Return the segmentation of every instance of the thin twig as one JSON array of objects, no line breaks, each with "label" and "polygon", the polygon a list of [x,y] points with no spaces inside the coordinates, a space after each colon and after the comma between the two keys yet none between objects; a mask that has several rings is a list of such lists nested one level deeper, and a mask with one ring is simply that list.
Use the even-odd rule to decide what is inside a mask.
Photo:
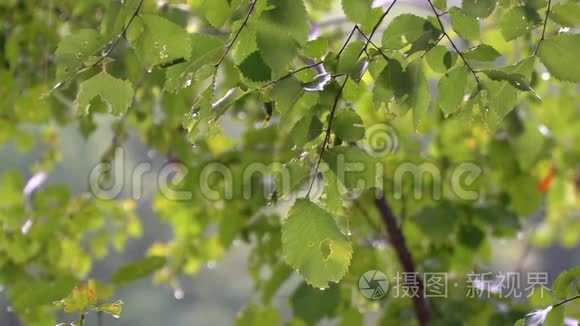
[{"label": "thin twig", "polygon": [[[350,76],[347,75],[335,97],[332,109],[330,113],[329,120],[324,140],[322,144],[311,180],[310,185],[305,197],[308,199],[317,175],[322,158],[330,140],[331,128],[334,116],[344,88]],[[357,61],[366,50],[373,36],[376,32],[384,19],[395,5],[398,0],[394,0],[375,24],[364,45],[357,57]],[[339,56],[346,47],[353,35],[354,31],[358,29],[356,23],[350,34],[337,55],[337,59]]]},{"label": "thin twig", "polygon": [[371,40],[378,29],[380,25],[384,19],[389,13],[397,2],[399,0],[393,0],[393,1],[389,6],[387,9],[375,24],[368,37],[367,41],[361,50],[358,57],[360,57],[366,50],[368,47],[370,39]]},{"label": "thin twig", "polygon": [[225,58],[241,33],[244,28],[245,28],[249,19],[249,18],[254,10],[256,3],[259,0],[253,0],[250,5],[247,15],[246,15],[242,24],[236,33],[234,37],[230,43],[226,46],[226,49],[223,54],[218,61],[213,66],[217,68]]},{"label": "thin twig", "polygon": [[407,245],[403,234],[392,211],[383,194],[380,194],[375,200],[375,205],[380,214],[387,231],[389,240],[394,249],[403,268],[404,272],[410,275],[415,275],[415,281],[418,287],[417,295],[412,297],[413,306],[419,325],[424,326],[429,324],[430,316],[429,309],[424,294],[424,285],[421,279],[416,273],[412,257]]},{"label": "thin twig", "polygon": [[[365,33],[356,25],[355,26],[356,30],[363,36],[368,44],[371,44],[381,55],[385,60],[389,60],[389,59],[384,53],[380,47],[379,47],[374,43],[372,41],[369,37],[367,37]],[[369,57],[370,60],[370,57],[367,52],[367,56]],[[364,50],[366,54],[366,49],[364,49]]]},{"label": "thin twig", "polygon": [[144,1],[145,0],[140,0],[134,12],[127,23],[120,32],[115,39],[109,48],[105,50],[105,51],[97,61],[90,66],[94,67],[101,63],[113,50],[117,45],[128,29],[134,20],[139,14],[140,8],[141,8]]},{"label": "thin twig", "polygon": [[462,53],[455,44],[452,39],[447,33],[442,21],[441,22],[440,16],[435,7],[432,0],[427,0],[440,26],[441,30],[443,34],[448,40],[456,52],[460,57],[466,66],[472,74],[479,88],[481,88],[481,83],[476,71],[467,60]]},{"label": "thin twig", "polygon": [[330,140],[331,129],[334,116],[344,88],[348,80],[349,76],[347,75],[344,80],[336,95],[335,96],[333,105],[332,109],[330,113],[329,119],[325,134],[325,137],[323,141],[315,167],[309,187],[309,188],[305,197],[308,199],[311,191],[323,157],[325,151],[328,144]]},{"label": "thin twig", "polygon": [[434,43],[430,45],[427,49],[421,56],[421,58],[424,58],[430,50],[431,50],[441,42],[441,41],[445,36],[445,34],[441,34],[439,38]]},{"label": "thin twig", "polygon": [[349,35],[343,44],[338,53],[336,57],[339,58],[343,51],[344,51],[346,47],[349,43],[351,39],[354,34],[355,30],[357,29],[357,25],[355,23],[355,25],[352,29]]},{"label": "thin twig", "polygon": [[260,89],[266,88],[267,87],[280,81],[290,77],[297,73],[302,71],[308,69],[315,67],[324,63],[324,61],[320,61],[315,63],[314,63],[300,68],[289,73],[277,79],[271,81],[267,83],[260,87]]},{"label": "thin twig", "polygon": [[551,0],[548,0],[548,2],[546,14],[544,20],[541,38],[540,39],[534,51],[533,55],[535,56],[538,52],[541,44],[545,37],[546,28],[549,17],[551,6]]},{"label": "thin twig", "polygon": [[559,306],[563,305],[567,303],[580,298],[580,295],[576,295],[576,296],[566,299],[554,305],[553,308],[555,308]]}]

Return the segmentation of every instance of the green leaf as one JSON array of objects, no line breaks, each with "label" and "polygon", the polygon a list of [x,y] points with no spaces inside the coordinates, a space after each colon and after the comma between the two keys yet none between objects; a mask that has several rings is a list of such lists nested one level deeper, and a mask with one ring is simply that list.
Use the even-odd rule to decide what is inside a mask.
[{"label": "green leaf", "polygon": [[267,280],[263,286],[262,299],[263,303],[269,303],[273,297],[283,284],[292,274],[293,270],[284,262],[280,262],[273,268],[271,277]]},{"label": "green leaf", "polygon": [[404,115],[412,107],[416,119],[419,118],[421,113],[426,111],[429,105],[430,99],[428,85],[420,61],[411,63],[404,70],[398,60],[389,60],[386,66],[377,78],[375,84],[373,91],[373,98],[375,105],[380,106],[382,102],[385,103],[394,110],[396,114]]},{"label": "green leaf", "polygon": [[364,42],[360,41],[354,41],[349,43],[341,55],[338,61],[338,65],[336,70],[336,74],[347,74],[352,77],[355,81],[359,82],[361,75],[361,70],[363,67],[365,59],[359,59],[359,55],[364,47]]},{"label": "green leaf", "polygon": [[500,21],[500,25],[501,31],[504,37],[508,41],[524,35],[528,34],[537,26],[542,22],[541,18],[537,12],[530,8],[522,6],[512,8],[502,15]]},{"label": "green leaf", "polygon": [[304,50],[304,55],[311,58],[321,58],[325,56],[327,54],[328,50],[328,39],[320,37],[316,39],[308,42],[304,47],[303,52]]},{"label": "green leaf", "polygon": [[487,127],[494,131],[500,122],[515,106],[517,102],[517,89],[513,87],[510,83],[504,81],[482,80],[482,91],[480,105],[484,118],[487,123]]},{"label": "green leaf", "polygon": [[284,258],[289,265],[298,270],[308,283],[315,287],[322,288],[327,288],[330,282],[339,282],[346,273],[352,256],[352,249],[350,241],[340,231],[332,215],[310,201],[303,199],[297,199],[282,227],[282,247]]},{"label": "green leaf", "polygon": [[240,312],[236,319],[235,325],[242,326],[262,326],[277,325],[281,324],[281,318],[278,310],[272,307],[260,307],[253,303],[250,303]]},{"label": "green leaf", "polygon": [[254,82],[261,82],[265,81],[270,80],[271,76],[271,70],[261,57],[260,53],[256,51],[248,56],[246,58],[238,67],[243,76]]},{"label": "green leaf", "polygon": [[464,57],[469,60],[486,61],[494,61],[502,55],[495,49],[491,46],[486,44],[480,44],[480,45],[473,47],[469,49],[464,53]]},{"label": "green leaf", "polygon": [[186,59],[190,57],[191,51],[191,40],[190,36],[183,28],[160,16],[149,14],[145,14],[137,17],[129,29],[133,29],[132,33],[133,35],[130,39],[131,44],[139,60],[146,69],[150,69],[154,66],[165,63],[171,62],[177,59]]},{"label": "green leaf", "polygon": [[496,0],[462,0],[462,8],[464,12],[473,17],[478,18],[485,18],[491,15],[494,10],[496,6]]},{"label": "green leaf", "polygon": [[353,110],[347,109],[343,109],[338,112],[335,117],[332,125],[332,129],[335,134],[340,138],[345,141],[355,141],[359,140],[363,138],[365,133],[363,122],[361,118]]},{"label": "green leaf", "polygon": [[329,166],[343,186],[350,191],[360,191],[374,187],[379,185],[378,180],[381,171],[375,158],[371,156],[361,149],[357,147],[347,146],[337,146],[324,152],[323,159]]},{"label": "green leaf", "polygon": [[445,46],[437,45],[431,49],[425,56],[427,63],[435,72],[442,73],[446,73],[450,68],[454,66],[457,60],[458,56],[455,52],[449,51]]},{"label": "green leaf", "polygon": [[417,41],[422,37],[426,35],[436,37],[436,30],[432,23],[421,17],[411,14],[403,14],[394,18],[387,27],[383,33],[382,44],[382,48],[397,50],[402,48]]},{"label": "green leaf", "polygon": [[339,286],[333,286],[323,291],[311,287],[304,283],[301,283],[296,289],[292,295],[290,301],[294,315],[306,323],[306,325],[318,325],[323,318],[334,318],[341,302],[341,292]]},{"label": "green leaf", "polygon": [[166,260],[164,257],[152,256],[153,257],[148,257],[138,261],[132,262],[123,266],[122,266],[115,271],[112,276],[112,281],[117,285],[121,285],[129,283],[147,276],[151,274],[157,270],[161,268],[166,264]]},{"label": "green leaf", "polygon": [[437,242],[440,242],[448,240],[455,229],[458,218],[456,211],[449,203],[445,202],[437,206],[428,206],[422,209],[415,217],[415,221],[422,232],[427,236]]},{"label": "green leaf", "polygon": [[203,7],[204,13],[206,18],[212,26],[217,28],[222,26],[231,16],[234,10],[230,5],[229,0],[205,0]]},{"label": "green leaf", "polygon": [[473,225],[469,224],[464,224],[459,227],[458,238],[459,242],[463,245],[469,248],[474,250],[478,248],[481,244],[485,238],[485,233],[479,228]]},{"label": "green leaf", "polygon": [[307,115],[299,120],[293,128],[290,134],[295,144],[298,148],[303,147],[307,143],[317,137],[322,133],[324,127],[322,123],[316,115]]},{"label": "green leaf", "polygon": [[436,8],[442,11],[446,11],[447,9],[447,0],[433,0],[433,3]]},{"label": "green leaf", "polygon": [[457,111],[463,102],[464,94],[465,96],[465,84],[466,86],[468,72],[466,67],[462,65],[451,70],[442,77],[439,82],[438,87],[437,99],[436,102],[446,117]]},{"label": "green leaf", "polygon": [[78,106],[78,112],[82,115],[86,115],[89,113],[90,103],[95,97],[100,96],[110,107],[112,114],[118,116],[126,112],[133,100],[133,90],[131,82],[115,78],[104,71],[81,83],[79,92],[75,101]]},{"label": "green leaf", "polygon": [[111,303],[102,304],[98,306],[93,310],[97,311],[101,311],[109,314],[115,318],[119,318],[121,314],[122,310],[122,307],[124,303],[122,300],[118,300],[117,302]]},{"label": "green leaf", "polygon": [[194,34],[190,36],[190,41],[192,45],[192,50],[187,62],[179,64],[166,68],[166,79],[164,89],[171,92],[177,92],[179,89],[191,86],[195,81],[200,81],[200,77],[196,73],[208,65],[213,65],[223,53],[223,42],[218,38],[210,35],[200,34]]},{"label": "green leaf", "polygon": [[372,0],[342,0],[342,5],[343,11],[348,19],[352,21],[360,24],[365,22],[369,17],[371,10]]},{"label": "green leaf", "polygon": [[567,298],[569,294],[569,290],[574,283],[579,284],[578,280],[580,280],[580,266],[576,266],[576,267],[566,270],[560,273],[554,281],[552,285],[552,293],[555,297],[559,299],[563,299]]},{"label": "green leaf", "polygon": [[554,21],[559,24],[566,27],[576,27],[580,26],[580,3],[571,1],[563,3],[552,4],[552,6],[549,17]]},{"label": "green leaf", "polygon": [[498,81],[506,81],[516,88],[523,91],[528,91],[532,93],[539,101],[541,98],[535,91],[526,81],[524,75],[516,73],[507,73],[503,71],[498,70],[486,69],[481,71],[486,74],[490,79]]},{"label": "green leaf", "polygon": [[558,34],[558,35],[547,37],[541,44],[538,54],[541,60],[551,74],[556,78],[560,80],[580,83],[580,67],[577,63],[577,54],[580,53],[580,34]]},{"label": "green leaf", "polygon": [[279,73],[284,70],[297,54],[299,47],[307,42],[309,29],[308,24],[308,16],[302,0],[290,1],[279,1],[269,0],[268,3],[272,8],[262,14],[258,22],[257,37],[257,42],[262,58],[272,69],[275,73]]},{"label": "green leaf", "polygon": [[452,7],[449,11],[452,26],[453,30],[457,32],[461,37],[467,40],[478,40],[480,36],[480,28],[479,23],[476,18],[470,16],[465,13],[461,9],[456,7]]},{"label": "green leaf", "polygon": [[55,52],[57,63],[57,69],[56,76],[57,80],[61,81],[72,76],[82,67],[84,62],[97,52],[103,45],[104,42],[100,34],[96,31],[92,29],[81,29],[60,41]]}]

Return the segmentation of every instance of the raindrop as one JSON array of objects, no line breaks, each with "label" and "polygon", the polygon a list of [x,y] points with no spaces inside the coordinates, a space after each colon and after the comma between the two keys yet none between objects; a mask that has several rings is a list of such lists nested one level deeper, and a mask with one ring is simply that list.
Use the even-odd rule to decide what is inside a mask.
[{"label": "raindrop", "polygon": [[543,72],[541,76],[542,80],[545,80],[543,81],[549,80],[551,76],[549,72]]},{"label": "raindrop", "polygon": [[180,300],[184,298],[184,293],[183,289],[179,288],[176,288],[174,291],[174,298],[178,300]]},{"label": "raindrop", "polygon": [[560,28],[558,32],[561,33],[566,33],[570,31],[570,28],[568,27],[564,27]]},{"label": "raindrop", "polygon": [[198,112],[194,112],[191,116],[192,119],[194,120],[198,120],[199,118],[199,114]]},{"label": "raindrop", "polygon": [[216,263],[213,261],[208,261],[206,265],[208,269],[214,269],[216,267]]},{"label": "raindrop", "polygon": [[323,287],[319,288],[319,290],[323,291],[327,288],[321,288]]},{"label": "raindrop", "polygon": [[159,44],[156,40],[154,43],[154,47],[157,48],[159,47]]},{"label": "raindrop", "polygon": [[76,52],[76,56],[79,60],[80,59],[82,58],[82,53],[78,52],[77,54]]}]

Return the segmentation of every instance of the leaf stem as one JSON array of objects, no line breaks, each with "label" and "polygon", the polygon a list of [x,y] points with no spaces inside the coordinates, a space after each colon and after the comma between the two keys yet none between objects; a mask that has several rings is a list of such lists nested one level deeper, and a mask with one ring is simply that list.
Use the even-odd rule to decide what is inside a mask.
[{"label": "leaf stem", "polygon": [[393,0],[393,1],[375,24],[371,32],[368,36],[367,41],[361,50],[358,56],[359,57],[365,52],[372,38],[378,29],[378,28],[384,19],[390,12],[398,0]]},{"label": "leaf stem", "polygon": [[479,88],[481,87],[481,83],[476,71],[467,60],[462,53],[458,48],[446,31],[446,30],[441,19],[440,20],[440,15],[437,11],[432,1],[433,0],[427,0],[440,26],[442,34],[446,37],[456,52],[460,57],[466,66],[472,74]]},{"label": "leaf stem", "polygon": [[566,299],[554,305],[553,308],[555,308],[559,306],[563,305],[567,303],[575,300],[580,298],[580,295],[576,295],[576,296]]},{"label": "leaf stem", "polygon": [[330,140],[331,129],[334,116],[344,88],[349,78],[348,74],[344,80],[336,95],[335,96],[333,105],[332,109],[330,113],[329,119],[321,149],[320,149],[318,157],[308,190],[305,198],[309,198],[312,188],[322,160],[323,155]]},{"label": "leaf stem", "polygon": [[247,14],[244,19],[241,26],[240,27],[234,36],[234,37],[231,42],[227,45],[226,44],[226,49],[218,61],[214,65],[215,68],[219,67],[219,66],[225,58],[238,38],[242,31],[247,25],[249,18],[254,10],[256,4],[258,0],[254,0],[250,3],[250,7]]},{"label": "leaf stem", "polygon": [[267,83],[260,87],[260,89],[266,88],[267,87],[280,81],[290,77],[297,73],[302,71],[308,69],[315,67],[324,63],[324,61],[320,61],[315,63],[314,63],[300,68],[289,73],[277,79],[271,81]]},{"label": "leaf stem", "polygon": [[536,56],[539,50],[541,44],[545,38],[545,34],[548,20],[549,18],[551,7],[551,0],[548,0],[548,2],[546,14],[544,20],[541,38],[540,39],[534,51],[533,56]]},{"label": "leaf stem", "polygon": [[[369,45],[370,43],[381,55],[385,60],[389,60],[389,59],[384,53],[380,47],[379,47],[374,43],[372,41],[369,37],[367,37],[365,33],[356,25],[355,24],[355,29],[365,38]],[[365,52],[366,54],[366,50],[365,48]],[[368,54],[367,55],[368,57]]]},{"label": "leaf stem", "polygon": [[105,51],[97,61],[90,66],[94,67],[101,63],[104,59],[108,57],[109,55],[117,45],[128,29],[134,20],[138,15],[144,1],[145,0],[140,0],[135,10],[127,23],[120,32],[115,39],[109,48],[105,50]]}]

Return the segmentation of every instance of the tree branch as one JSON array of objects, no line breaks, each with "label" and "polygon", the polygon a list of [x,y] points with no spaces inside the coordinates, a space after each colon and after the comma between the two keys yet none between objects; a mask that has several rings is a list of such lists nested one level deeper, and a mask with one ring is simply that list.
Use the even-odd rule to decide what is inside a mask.
[{"label": "tree branch", "polygon": [[548,0],[548,2],[546,14],[543,25],[542,34],[540,39],[535,49],[533,54],[534,56],[538,53],[540,46],[542,42],[545,38],[545,35],[547,23],[548,21],[551,8],[551,0]]},{"label": "tree branch", "polygon": [[253,0],[250,5],[247,15],[246,15],[242,24],[236,33],[234,37],[231,42],[227,45],[226,44],[226,49],[225,51],[220,58],[214,65],[217,69],[226,56],[229,52],[239,36],[242,31],[246,26],[249,19],[249,18],[254,10],[256,3],[259,0]]},{"label": "tree branch", "polygon": [[91,67],[94,67],[101,63],[113,50],[124,35],[134,20],[138,15],[144,1],[145,0],[140,0],[134,12],[127,23],[120,32],[115,39],[109,48],[105,49],[100,58],[96,62],[91,65]]},{"label": "tree branch", "polygon": [[315,179],[317,172],[318,174],[319,167],[321,163],[323,155],[330,140],[331,129],[334,116],[344,88],[348,80],[349,76],[346,76],[334,99],[333,107],[330,113],[329,120],[326,130],[324,139],[318,157],[315,167],[313,175],[307,192],[305,197],[308,198],[312,189]]},{"label": "tree branch", "polygon": [[424,294],[424,285],[420,277],[417,276],[414,266],[413,260],[409,250],[406,244],[404,236],[389,205],[382,194],[375,199],[375,205],[381,216],[382,221],[385,225],[390,243],[394,248],[405,273],[414,274],[419,288],[417,295],[411,297],[416,317],[420,326],[428,325],[430,318],[429,309]]},{"label": "tree branch", "polygon": [[371,32],[368,36],[367,40],[364,45],[360,52],[358,57],[360,57],[367,49],[370,42],[377,30],[380,25],[384,19],[389,13],[397,2],[399,0],[393,0],[393,1],[374,26]]},{"label": "tree branch", "polygon": [[315,67],[324,63],[324,61],[321,61],[314,63],[300,68],[289,73],[279,78],[266,83],[262,86],[259,88],[261,89],[265,88],[282,80],[290,77],[297,73],[302,71],[308,69]]},{"label": "tree branch", "polygon": [[460,51],[446,31],[446,30],[440,18],[441,14],[438,13],[432,1],[433,0],[427,0],[440,26],[442,34],[446,37],[456,52],[460,57],[466,66],[472,74],[477,84],[479,89],[481,86],[480,80],[475,69],[471,65],[464,56],[462,52]]}]

